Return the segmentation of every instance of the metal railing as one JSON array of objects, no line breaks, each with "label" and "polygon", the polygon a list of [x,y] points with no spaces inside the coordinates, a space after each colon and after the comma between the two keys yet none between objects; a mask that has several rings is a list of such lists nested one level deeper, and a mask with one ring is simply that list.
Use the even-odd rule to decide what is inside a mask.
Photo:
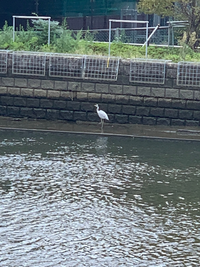
[{"label": "metal railing", "polygon": [[46,53],[38,52],[30,52],[22,51],[18,51],[16,52],[12,52],[12,72],[13,74],[28,75],[41,76],[45,76],[45,75]]},{"label": "metal railing", "polygon": [[76,55],[57,53],[52,53],[50,54],[49,55],[49,76],[52,77],[78,78],[82,78],[83,62],[83,57],[80,55]]},{"label": "metal railing", "polygon": [[198,62],[180,62],[178,63],[177,78],[177,85],[184,86],[200,87],[200,63]]},{"label": "metal railing", "polygon": [[113,81],[117,80],[118,75],[119,63],[119,58],[111,57],[106,57],[90,56],[86,56],[84,60],[84,64],[83,77],[86,79],[105,80],[109,81]]},{"label": "metal railing", "polygon": [[166,71],[166,66],[167,60],[147,59],[136,58],[136,59],[131,60],[130,67],[130,82],[142,83],[155,84],[163,84],[165,83]]},{"label": "metal railing", "polygon": [[4,50],[0,50],[0,73],[5,74],[7,73],[7,66],[8,60],[7,62],[8,55],[8,51]]}]

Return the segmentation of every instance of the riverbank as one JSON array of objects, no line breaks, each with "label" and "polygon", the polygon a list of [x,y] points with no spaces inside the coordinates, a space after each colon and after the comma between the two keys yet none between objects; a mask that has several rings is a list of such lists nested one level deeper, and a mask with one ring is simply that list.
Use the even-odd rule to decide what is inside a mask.
[{"label": "riverbank", "polygon": [[132,124],[128,124],[104,123],[104,132],[101,132],[101,125],[96,122],[87,122],[79,121],[75,123],[73,122],[54,121],[44,120],[30,120],[21,118],[19,119],[7,117],[0,117],[0,130],[3,131],[11,130],[22,131],[35,131],[48,132],[65,133],[88,134],[92,135],[113,136],[117,136],[133,138],[161,139],[177,140],[200,141],[200,129],[193,127],[157,126],[153,126]]}]

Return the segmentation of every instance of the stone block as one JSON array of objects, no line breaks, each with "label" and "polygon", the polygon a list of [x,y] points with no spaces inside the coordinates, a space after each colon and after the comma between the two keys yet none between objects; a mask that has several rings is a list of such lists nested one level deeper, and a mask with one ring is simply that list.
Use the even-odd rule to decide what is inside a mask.
[{"label": "stone block", "polygon": [[191,110],[179,110],[179,118],[182,119],[192,119],[193,117],[193,111]]},{"label": "stone block", "polygon": [[33,92],[34,94],[33,89],[25,88],[21,88],[21,96],[32,97],[33,97]]},{"label": "stone block", "polygon": [[134,96],[130,96],[129,101],[129,102],[131,105],[142,106],[144,102],[144,98],[142,97]]},{"label": "stone block", "polygon": [[18,97],[14,97],[14,104],[13,102],[14,106],[25,107],[26,107],[27,103],[26,105],[26,98]]},{"label": "stone block", "polygon": [[140,96],[151,96],[151,88],[150,87],[138,86],[137,91],[137,95]]},{"label": "stone block", "polygon": [[12,78],[2,77],[2,85],[10,87],[13,87],[14,85],[14,78]]},{"label": "stone block", "polygon": [[183,99],[192,99],[193,101],[194,97],[194,91],[192,90],[180,90],[180,98]]},{"label": "stone block", "polygon": [[186,107],[187,109],[200,110],[200,101],[194,101],[188,100],[186,103]]},{"label": "stone block", "polygon": [[70,91],[61,91],[60,93],[60,97],[66,100],[73,100],[74,96],[74,92]]},{"label": "stone block", "polygon": [[68,82],[66,81],[55,81],[55,90],[67,90],[68,88]]},{"label": "stone block", "polygon": [[184,120],[176,119],[172,119],[171,121],[171,125],[174,126],[185,126],[185,121]]},{"label": "stone block", "polygon": [[[109,119],[109,123],[113,123],[116,122],[115,119],[115,114],[110,114],[108,115]],[[100,121],[100,120],[101,119],[97,120]],[[108,122],[107,120],[106,123]]]},{"label": "stone block", "polygon": [[60,110],[48,109],[46,111],[46,119],[49,120],[55,120],[59,119],[60,114],[59,111]]},{"label": "stone block", "polygon": [[168,78],[167,79],[166,77],[164,86],[167,88],[168,87],[169,88],[173,88],[174,86],[173,87],[174,83],[175,81],[176,83],[176,79]]},{"label": "stone block", "polygon": [[23,117],[31,118],[35,118],[36,116],[33,109],[31,108],[23,107],[25,108],[21,108],[20,111],[20,115]]},{"label": "stone block", "polygon": [[178,110],[176,109],[170,109],[166,108],[164,111],[164,116],[170,118],[178,118]]},{"label": "stone block", "polygon": [[79,111],[80,109],[80,102],[74,101],[67,101],[67,109],[69,110],[73,110],[74,111],[75,110]]},{"label": "stone block", "polygon": [[46,117],[46,109],[36,108],[33,109],[33,110],[36,118],[41,119],[45,119]]},{"label": "stone block", "polygon": [[73,115],[73,111],[63,110],[61,110],[60,113],[60,118],[66,120],[73,121],[74,119]]},{"label": "stone block", "polygon": [[200,120],[200,111],[194,111],[193,114],[193,118],[196,120]]},{"label": "stone block", "polygon": [[97,83],[96,86],[95,90],[96,90],[97,93],[109,93],[109,84],[101,84]]},{"label": "stone block", "polygon": [[66,101],[62,100],[54,100],[53,104],[53,108],[58,109],[66,109],[67,103]]},{"label": "stone block", "polygon": [[170,89],[166,88],[165,95],[165,97],[170,98],[179,98],[179,89]]},{"label": "stone block", "polygon": [[115,113],[121,113],[121,109],[122,109],[121,105],[113,104],[108,104],[108,112],[111,113],[117,114]]},{"label": "stone block", "polygon": [[171,103],[172,103],[171,99],[167,99],[159,98],[158,101],[158,107],[164,107],[168,108],[171,107]]},{"label": "stone block", "polygon": [[136,88],[138,87],[134,86],[128,86],[124,85],[123,88],[123,94],[128,95],[136,95]]},{"label": "stone block", "polygon": [[41,86],[41,80],[39,79],[28,79],[28,85],[27,86],[31,88],[40,88]]},{"label": "stone block", "polygon": [[46,98],[47,94],[47,90],[38,89],[34,89],[34,97],[41,98]]},{"label": "stone block", "polygon": [[136,115],[139,116],[148,116],[149,114],[150,108],[146,107],[136,107]]},{"label": "stone block", "polygon": [[174,78],[174,80],[177,76],[177,66],[176,66],[172,68],[168,68],[168,66],[166,72],[166,77],[169,78]]},{"label": "stone block", "polygon": [[104,111],[107,112],[108,112],[108,104],[104,103],[100,103],[99,108]]},{"label": "stone block", "polygon": [[128,123],[128,115],[124,115],[116,114],[115,117],[116,122],[122,124]]},{"label": "stone block", "polygon": [[71,91],[81,91],[81,83],[79,82],[68,82],[68,90]]},{"label": "stone block", "polygon": [[200,91],[194,91],[194,100],[200,100]]},{"label": "stone block", "polygon": [[9,95],[18,96],[20,96],[21,95],[20,88],[10,87],[8,87],[7,91]]},{"label": "stone block", "polygon": [[86,112],[79,111],[75,111],[74,114],[74,120],[77,121],[86,121],[87,119]]},{"label": "stone block", "polygon": [[48,90],[47,93],[47,98],[60,98],[60,91],[52,90]]},{"label": "stone block", "polygon": [[101,101],[101,94],[99,93],[88,93],[88,101],[98,103]]},{"label": "stone block", "polygon": [[150,111],[150,115],[149,113],[150,116],[161,117],[164,115],[164,108],[160,108],[156,107],[158,108],[151,108]]},{"label": "stone block", "polygon": [[1,96],[0,100],[1,102],[0,101],[1,105],[9,106],[12,106],[14,101],[14,98],[10,96]]},{"label": "stone block", "polygon": [[35,98],[27,98],[26,105],[27,103],[27,107],[31,107],[38,108],[40,104],[40,103],[39,99]]},{"label": "stone block", "polygon": [[6,106],[4,106],[0,105],[0,116],[5,116],[6,114]]},{"label": "stone block", "polygon": [[87,115],[87,119],[90,121],[95,122],[99,122],[100,119],[99,118],[97,114],[97,113],[92,112],[88,112]]},{"label": "stone block", "polygon": [[7,87],[4,87],[0,86],[0,95],[8,94],[7,93]]},{"label": "stone block", "polygon": [[123,95],[116,95],[116,103],[119,104],[128,104],[129,102],[129,96]]},{"label": "stone block", "polygon": [[136,109],[136,107],[131,105],[123,105],[122,108],[122,113],[124,114],[131,115],[135,115]]},{"label": "stone block", "polygon": [[123,75],[118,75],[117,78],[117,82],[122,85],[129,85],[130,84],[129,80],[129,76]]},{"label": "stone block", "polygon": [[165,88],[155,88],[157,87],[151,89],[151,96],[158,97],[164,97],[165,95]]},{"label": "stone block", "polygon": [[130,115],[129,118],[129,123],[134,124],[142,124],[142,117],[140,116],[134,116]]},{"label": "stone block", "polygon": [[111,103],[115,103],[116,101],[116,95],[108,94],[102,94],[101,98],[102,102]]},{"label": "stone block", "polygon": [[109,93],[112,94],[122,94],[123,93],[122,86],[123,85],[116,85],[110,84],[109,89]]},{"label": "stone block", "polygon": [[169,118],[157,118],[157,125],[170,126],[171,123]]},{"label": "stone block", "polygon": [[186,100],[180,100],[176,99],[178,100],[173,99],[171,102],[171,107],[173,108],[184,109],[186,106]]},{"label": "stone block", "polygon": [[20,114],[20,108],[19,107],[9,106],[7,108],[7,114],[8,116],[17,117],[21,117]]},{"label": "stone block", "polygon": [[146,125],[156,125],[156,123],[157,121],[155,117],[143,117],[143,124]]},{"label": "stone block", "polygon": [[28,83],[27,79],[21,78],[15,78],[15,79],[14,83],[16,87],[22,87],[26,88],[28,84]]},{"label": "stone block", "polygon": [[144,97],[144,104],[145,106],[149,106],[156,107],[157,105],[157,98],[148,97]]},{"label": "stone block", "polygon": [[81,87],[81,91],[84,92],[94,92],[95,88],[95,83],[88,83],[82,82]]},{"label": "stone block", "polygon": [[94,111],[95,110],[94,103],[86,102],[82,102],[81,105],[81,111]]},{"label": "stone block", "polygon": [[119,68],[119,73],[122,73],[128,76],[130,75],[130,60],[121,59],[120,61]]},{"label": "stone block", "polygon": [[77,92],[77,100],[84,101],[88,101],[88,93],[84,92]]},{"label": "stone block", "polygon": [[54,89],[54,81],[50,80],[41,80],[41,89]]},{"label": "stone block", "polygon": [[195,127],[199,126],[199,121],[195,120],[186,120],[185,123],[186,126]]},{"label": "stone block", "polygon": [[43,108],[53,108],[53,105],[54,101],[49,99],[40,99],[40,107]]}]

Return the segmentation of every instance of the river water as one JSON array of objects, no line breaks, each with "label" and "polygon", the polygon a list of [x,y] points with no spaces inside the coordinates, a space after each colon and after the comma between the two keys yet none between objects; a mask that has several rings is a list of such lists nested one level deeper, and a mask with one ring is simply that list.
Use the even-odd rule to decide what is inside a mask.
[{"label": "river water", "polygon": [[15,131],[0,131],[0,267],[8,267],[35,266],[39,267],[76,266],[127,266],[151,267],[164,266],[200,266],[200,142],[171,141],[127,138],[85,135]]}]

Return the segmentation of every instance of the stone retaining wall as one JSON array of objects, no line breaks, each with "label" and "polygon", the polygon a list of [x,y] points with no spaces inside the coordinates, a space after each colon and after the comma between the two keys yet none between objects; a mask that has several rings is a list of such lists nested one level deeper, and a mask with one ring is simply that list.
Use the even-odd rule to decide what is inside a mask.
[{"label": "stone retaining wall", "polygon": [[117,81],[105,82],[92,80],[70,79],[43,77],[33,77],[16,75],[12,75],[10,68],[7,74],[0,76],[0,116],[23,117],[34,119],[63,120],[72,121],[90,121],[94,122],[99,121],[94,105],[96,103],[100,104],[100,108],[107,112],[111,123],[126,123],[156,125],[160,125],[199,126],[200,120],[200,88],[178,87],[176,83],[177,65],[169,63],[167,65],[165,84],[161,85],[139,84],[129,83],[129,72],[130,62],[120,60],[119,72]]}]

